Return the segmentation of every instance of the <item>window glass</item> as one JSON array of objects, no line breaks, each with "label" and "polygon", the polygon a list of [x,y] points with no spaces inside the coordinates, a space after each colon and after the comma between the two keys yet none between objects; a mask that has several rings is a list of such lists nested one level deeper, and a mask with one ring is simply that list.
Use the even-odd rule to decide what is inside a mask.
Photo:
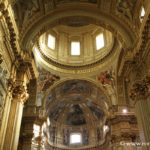
[{"label": "window glass", "polygon": [[102,33],[96,36],[96,49],[98,50],[104,47],[104,37]]},{"label": "window glass", "polygon": [[73,41],[75,42],[71,42],[71,55],[77,55],[75,56],[80,55],[80,42]]},{"label": "window glass", "polygon": [[145,10],[143,6],[141,7],[140,18],[141,23],[142,22],[145,15]]},{"label": "window glass", "polygon": [[77,144],[81,143],[81,134],[79,133],[72,133],[70,136],[70,144]]},{"label": "window glass", "polygon": [[48,36],[48,47],[54,50],[55,48],[55,37],[50,34]]}]

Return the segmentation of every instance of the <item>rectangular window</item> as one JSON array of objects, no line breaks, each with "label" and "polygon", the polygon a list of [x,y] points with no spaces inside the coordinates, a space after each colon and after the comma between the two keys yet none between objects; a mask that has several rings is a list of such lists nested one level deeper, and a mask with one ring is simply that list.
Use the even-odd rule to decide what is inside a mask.
[{"label": "rectangular window", "polygon": [[49,48],[54,50],[55,48],[55,37],[50,34],[48,36],[48,46]]},{"label": "rectangular window", "polygon": [[104,47],[104,37],[102,33],[96,36],[96,49],[98,50]]},{"label": "rectangular window", "polygon": [[38,137],[40,134],[40,126],[35,124],[34,123],[33,128],[34,137]]},{"label": "rectangular window", "polygon": [[80,42],[73,41],[75,42],[71,42],[71,55],[77,56],[80,55]]},{"label": "rectangular window", "polygon": [[70,136],[70,144],[81,144],[82,142],[81,134],[79,133],[72,133]]},{"label": "rectangular window", "polygon": [[142,22],[145,15],[145,10],[143,6],[141,7],[140,18],[141,23]]}]

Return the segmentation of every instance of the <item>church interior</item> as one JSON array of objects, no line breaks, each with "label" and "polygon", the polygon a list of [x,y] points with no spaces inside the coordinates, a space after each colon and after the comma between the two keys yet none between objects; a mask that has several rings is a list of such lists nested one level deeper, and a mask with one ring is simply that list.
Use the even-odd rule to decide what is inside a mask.
[{"label": "church interior", "polygon": [[150,150],[150,0],[0,0],[0,150]]}]

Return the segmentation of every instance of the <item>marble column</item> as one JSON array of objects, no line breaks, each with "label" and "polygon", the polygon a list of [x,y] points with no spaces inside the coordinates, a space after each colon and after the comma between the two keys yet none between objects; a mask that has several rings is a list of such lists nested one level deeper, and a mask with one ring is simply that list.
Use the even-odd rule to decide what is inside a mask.
[{"label": "marble column", "polygon": [[8,150],[17,150],[19,137],[21,122],[23,110],[24,103],[28,97],[27,90],[26,92],[26,87],[21,83],[17,83],[14,88],[13,90],[12,97],[11,107],[10,110],[8,122],[6,133],[4,144],[4,145],[3,149]]},{"label": "marble column", "polygon": [[[148,101],[149,95],[149,88],[147,83],[143,80],[141,81],[139,81],[132,85],[134,86],[132,87],[130,96],[131,98],[135,103],[135,108],[136,116],[138,121],[139,129],[140,127],[141,138],[141,142],[145,143],[150,144],[150,114],[149,99]],[[143,146],[143,149],[146,150],[150,150],[150,145],[148,146]],[[144,135],[142,133],[143,131]]]}]

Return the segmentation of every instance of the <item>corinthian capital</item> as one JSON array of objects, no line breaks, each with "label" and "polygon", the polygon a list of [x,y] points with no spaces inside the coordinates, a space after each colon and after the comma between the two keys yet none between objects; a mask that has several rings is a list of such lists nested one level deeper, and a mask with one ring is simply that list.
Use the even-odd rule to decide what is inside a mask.
[{"label": "corinthian capital", "polygon": [[136,102],[136,101],[146,99],[148,95],[148,87],[146,83],[142,80],[142,81],[137,82],[134,84],[133,85],[133,86],[130,93],[130,98]]},{"label": "corinthian capital", "polygon": [[16,85],[13,90],[12,97],[13,95],[13,99],[17,100],[18,102],[22,102],[23,103],[27,100],[28,96],[29,96],[25,87],[26,86],[20,85]]}]

